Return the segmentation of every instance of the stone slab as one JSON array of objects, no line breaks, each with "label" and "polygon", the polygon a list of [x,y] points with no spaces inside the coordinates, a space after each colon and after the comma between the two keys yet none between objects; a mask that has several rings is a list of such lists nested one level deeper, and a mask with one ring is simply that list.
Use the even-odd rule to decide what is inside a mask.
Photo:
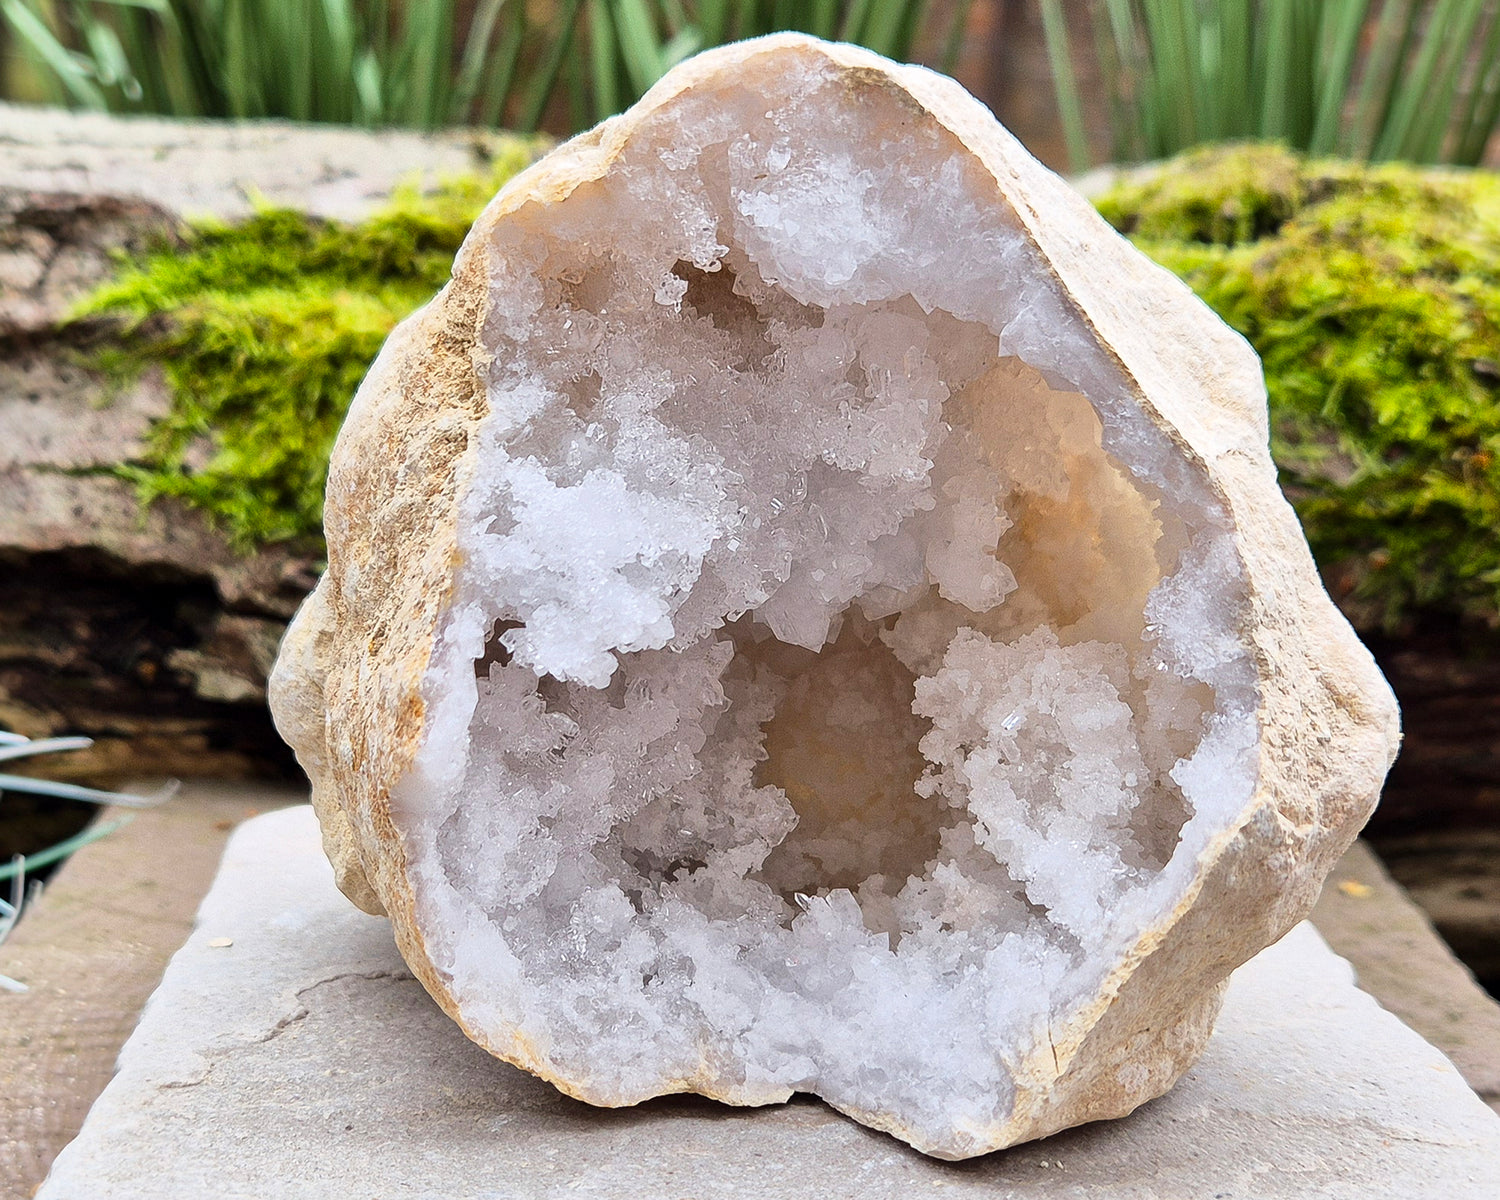
[{"label": "stone slab", "polygon": [[385,203],[395,185],[412,180],[428,185],[442,177],[470,172],[487,161],[503,138],[489,131],[461,129],[427,133],[387,130],[378,131],[280,121],[181,121],[148,116],[125,117],[0,102],[0,184],[17,191],[139,197],[174,213],[232,218],[249,215],[260,203],[284,206],[326,217],[356,219]]},{"label": "stone slab", "polygon": [[1218,1029],[1204,1057],[1173,1092],[1122,1121],[1097,1124],[962,1164],[937,1163],[808,1099],[766,1109],[732,1109],[695,1098],[669,1098],[614,1112],[589,1108],[473,1047],[427,997],[399,960],[386,922],[355,911],[334,889],[309,809],[297,808],[256,818],[237,831],[193,933],[173,962],[121,1056],[120,1070],[38,1194],[40,1200],[120,1200],[183,1196],[336,1200],[343,1197],[560,1198],[907,1200],[933,1195],[1095,1200],[1159,1197],[1246,1200],[1313,1197],[1493,1199],[1500,1194],[1500,1120],[1463,1082],[1449,1061],[1353,985],[1352,973],[1305,924],[1236,973]]}]

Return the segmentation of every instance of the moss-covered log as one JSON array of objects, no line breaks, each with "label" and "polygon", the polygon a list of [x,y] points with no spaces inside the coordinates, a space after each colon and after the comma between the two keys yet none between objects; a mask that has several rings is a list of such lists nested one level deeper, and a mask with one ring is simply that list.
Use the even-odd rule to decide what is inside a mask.
[{"label": "moss-covered log", "polygon": [[320,544],[324,485],[330,450],[353,392],[393,325],[441,289],[471,221],[502,182],[531,160],[533,145],[515,141],[480,171],[423,191],[406,186],[369,219],[355,223],[324,220],[287,208],[264,208],[244,222],[196,224],[176,244],[158,244],[73,308],[75,323],[105,323],[112,335],[88,356],[89,366],[124,388],[159,367],[171,392],[171,405],[153,423],[140,452],[117,465],[116,474],[136,485],[143,503],[174,496],[209,516],[244,550],[303,539]]},{"label": "moss-covered log", "polygon": [[[435,138],[261,125],[190,125],[21,110],[0,105],[0,618],[0,725],[35,736],[79,732],[96,738],[94,749],[47,761],[49,776],[102,780],[154,774],[280,774],[296,770],[264,711],[264,678],[286,620],[317,577],[323,551],[316,527],[327,446],[350,393],[388,326],[437,287],[482,190],[529,153],[509,139],[467,133]],[[177,291],[146,304],[140,269],[175,273]],[[247,384],[273,385],[263,355],[275,351],[282,404],[259,404]],[[314,412],[305,407],[309,380],[320,380]],[[264,335],[248,348],[239,337],[248,326]],[[235,285],[215,290],[210,265]]]},{"label": "moss-covered log", "polygon": [[1407,738],[1373,827],[1387,841],[1432,829],[1500,827],[1500,392],[1500,179],[1492,174],[1304,160],[1275,147],[1235,147],[1197,152],[1129,177],[1097,200],[1105,217],[1188,283],[1251,341],[1264,361],[1272,414],[1273,448],[1284,488],[1297,507],[1330,589],[1373,647],[1402,704]]},{"label": "moss-covered log", "polygon": [[1500,627],[1500,180],[1492,174],[1304,160],[1276,147],[1234,147],[1190,154],[1115,187],[1097,201],[1104,216],[1156,259],[1175,271],[1256,347],[1264,363],[1272,412],[1273,454],[1333,592],[1359,628],[1396,632],[1436,618],[1457,617],[1492,628]]}]

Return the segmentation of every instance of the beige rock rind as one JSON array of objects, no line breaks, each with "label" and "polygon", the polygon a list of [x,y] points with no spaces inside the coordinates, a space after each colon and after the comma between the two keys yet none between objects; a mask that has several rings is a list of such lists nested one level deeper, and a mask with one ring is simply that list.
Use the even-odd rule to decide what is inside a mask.
[{"label": "beige rock rind", "polygon": [[[1370,813],[1399,741],[1397,705],[1377,668],[1323,590],[1268,453],[1265,390],[1255,354],[1176,279],[1118,237],[1084,200],[1036,162],[958,84],[920,68],[900,67],[857,48],[781,34],[704,54],[674,71],[633,109],[558,149],[508,185],[477,221],[443,293],[393,334],[359,392],[334,453],[327,498],[328,571],[289,631],[270,689],[277,723],[313,779],[313,798],[341,889],[363,909],[390,914],[402,953],[434,998],[478,1043],[515,1064],[546,1074],[521,1037],[470,1027],[430,960],[415,919],[402,834],[391,819],[390,798],[424,738],[422,684],[456,565],[458,504],[475,470],[475,430],[487,413],[479,338],[488,294],[483,250],[488,232],[524,204],[551,204],[605,173],[638,124],[684,91],[764,56],[822,57],[845,73],[851,91],[879,88],[952,133],[994,179],[994,203],[1013,210],[1081,319],[1117,362],[1132,400],[1170,439],[1228,512],[1250,602],[1244,637],[1253,649],[1261,700],[1258,781],[1251,803],[1200,854],[1196,879],[1175,909],[1146,931],[1098,992],[1016,1069],[1017,1101],[1003,1124],[957,1131],[941,1145],[926,1144],[888,1113],[850,1113],[942,1157],[963,1158],[1093,1120],[1120,1116],[1169,1089],[1207,1044],[1228,973],[1307,915],[1326,875]],[[734,1104],[782,1098],[728,1092],[704,1075],[662,1090],[701,1091]],[[576,1080],[552,1079],[561,1089],[596,1103],[619,1103]]]}]

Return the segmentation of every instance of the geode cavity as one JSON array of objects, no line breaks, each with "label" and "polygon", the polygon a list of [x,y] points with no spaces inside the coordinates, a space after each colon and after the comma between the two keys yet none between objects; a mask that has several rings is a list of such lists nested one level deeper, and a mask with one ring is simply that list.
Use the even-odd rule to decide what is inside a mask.
[{"label": "geode cavity", "polygon": [[475,224],[443,293],[395,333],[361,389],[335,451],[327,498],[328,572],[289,634],[272,687],[277,721],[306,766],[342,888],[366,909],[388,912],[413,971],[475,1041],[587,1102],[616,1106],[680,1090],[756,1105],[807,1091],[940,1157],[964,1157],[1132,1108],[1168,1089],[1207,1042],[1226,974],[1306,914],[1327,871],[1370,811],[1397,740],[1395,705],[1377,670],[1323,592],[1268,455],[1264,389],[1255,355],[1176,280],[1137,254],[950,80],[846,47],[784,35],[708,53],[675,70],[632,110],[558,149],[506,187]]}]

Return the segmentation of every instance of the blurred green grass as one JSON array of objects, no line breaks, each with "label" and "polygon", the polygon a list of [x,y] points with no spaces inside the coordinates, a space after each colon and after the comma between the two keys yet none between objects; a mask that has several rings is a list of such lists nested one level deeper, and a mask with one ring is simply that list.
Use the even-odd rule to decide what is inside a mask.
[{"label": "blurred green grass", "polygon": [[1109,158],[1117,162],[1160,159],[1197,145],[1250,139],[1276,141],[1313,154],[1376,160],[1477,165],[1500,124],[1500,9],[1490,0],[1092,0],[1087,19],[1068,28],[1063,0],[1038,0],[1072,167],[1083,171],[1093,160],[1074,60],[1092,60],[1102,83],[1110,115]]},{"label": "blurred green grass", "polygon": [[559,133],[581,130],[629,106],[675,64],[704,48],[779,30],[798,30],[834,40],[856,42],[895,59],[907,59],[922,35],[934,47],[938,66],[950,68],[971,0],[949,5],[939,29],[925,0],[371,0],[0,0],[0,16],[31,67],[35,84],[50,101],[99,111],[150,112],[184,117],[279,118],[426,129],[465,124],[534,132],[551,111]]}]

